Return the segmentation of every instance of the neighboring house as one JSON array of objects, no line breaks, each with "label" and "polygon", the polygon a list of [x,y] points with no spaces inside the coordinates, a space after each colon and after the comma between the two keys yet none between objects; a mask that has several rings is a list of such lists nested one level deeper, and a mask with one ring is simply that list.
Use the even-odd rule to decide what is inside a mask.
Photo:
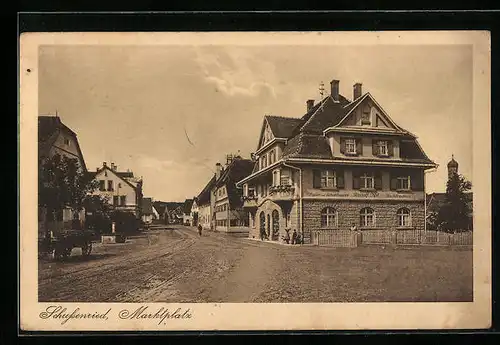
[{"label": "neighboring house", "polygon": [[191,208],[191,221],[190,225],[193,226],[198,226],[199,216],[199,207],[197,201],[197,197],[193,198],[193,202]]},{"label": "neighboring house", "polygon": [[237,183],[243,188],[244,208],[249,211],[250,236],[257,238],[261,232],[266,232],[271,240],[279,240],[285,233],[285,229],[296,230],[304,235],[304,243],[310,243],[312,231],[321,230],[349,229],[354,223],[360,230],[371,229],[424,229],[425,186],[424,171],[437,166],[424,152],[413,134],[396,124],[370,93],[362,93],[361,83],[354,84],[352,101],[339,94],[339,81],[332,80],[330,94],[315,105],[313,100],[306,101],[306,114],[299,118],[265,116],[258,142],[253,172]]},{"label": "neighboring house", "polygon": [[166,202],[158,201],[154,201],[153,204],[153,209],[155,213],[156,219],[163,223],[168,223],[169,217],[168,209],[167,204]]},{"label": "neighboring house", "polygon": [[166,207],[168,211],[168,223],[171,224],[182,224],[183,220],[184,208],[184,203],[180,202],[166,202]]},{"label": "neighboring house", "polygon": [[[215,184],[213,190],[215,198],[214,218],[216,231],[236,233],[248,232],[249,220],[248,215],[248,211],[243,209],[242,190],[236,187],[236,182],[249,175],[252,171],[254,164],[252,160],[242,158],[238,156],[232,160],[220,175]],[[217,169],[222,167],[218,164]]]},{"label": "neighboring house", "polygon": [[122,172],[118,171],[117,166],[113,163],[108,167],[107,162],[103,162],[103,166],[92,173],[94,177],[99,183],[99,188],[92,194],[102,196],[107,198],[109,204],[111,204],[115,210],[125,211],[133,213],[138,219],[141,217],[141,203],[143,198],[142,189],[143,183],[142,179],[134,176],[133,172],[129,171]]},{"label": "neighboring house", "polygon": [[[81,149],[75,132],[65,125],[62,122],[58,116],[45,115],[38,117],[38,154],[39,164],[57,154],[71,158],[77,159],[81,170],[87,174],[87,170]],[[47,210],[43,207],[39,207],[38,216],[39,234],[43,236],[49,231],[58,231],[64,229],[83,229],[85,220],[85,211],[83,210],[76,212],[69,208],[64,208],[57,211],[55,215],[55,219],[51,216],[47,215]]]},{"label": "neighboring house", "polygon": [[141,219],[143,223],[147,224],[151,224],[157,215],[157,212],[155,216],[155,214],[156,210],[154,210],[152,200],[152,198],[143,198],[142,201],[142,210]]},{"label": "neighboring house", "polygon": [[[426,195],[427,207],[426,213],[427,225],[427,229],[433,229],[434,225],[432,221],[437,215],[440,209],[446,202],[446,193],[431,193]],[[472,230],[473,226],[473,192],[466,192],[465,194],[467,199],[469,210],[469,229],[467,230]],[[458,174],[458,163],[455,161],[453,156],[447,166],[448,170],[448,179],[454,174]]]},{"label": "neighboring house", "polygon": [[203,229],[209,229],[213,230],[212,221],[212,210],[215,206],[215,195],[213,192],[215,186],[216,178],[214,174],[210,180],[197,197],[198,215],[199,224],[201,224]]},{"label": "neighboring house", "polygon": [[192,223],[192,219],[191,210],[193,203],[193,199],[186,199],[184,203],[183,207],[182,224],[187,225],[191,225]]}]

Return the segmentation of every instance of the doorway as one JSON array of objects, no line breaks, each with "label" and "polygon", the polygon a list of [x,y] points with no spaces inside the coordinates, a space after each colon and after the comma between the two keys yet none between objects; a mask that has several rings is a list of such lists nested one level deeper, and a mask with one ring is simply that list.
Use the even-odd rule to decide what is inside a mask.
[{"label": "doorway", "polygon": [[261,212],[259,218],[259,230],[261,239],[263,239],[265,237],[266,231],[265,226],[266,228],[266,221],[264,212]]},{"label": "doorway", "polygon": [[278,241],[279,239],[279,214],[277,210],[274,210],[272,213],[272,240],[274,241]]}]

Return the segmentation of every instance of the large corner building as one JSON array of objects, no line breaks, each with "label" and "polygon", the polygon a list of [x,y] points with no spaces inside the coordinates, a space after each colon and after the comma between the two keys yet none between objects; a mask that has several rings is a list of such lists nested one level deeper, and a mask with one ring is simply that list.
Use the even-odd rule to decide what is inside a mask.
[{"label": "large corner building", "polygon": [[363,93],[361,83],[354,84],[352,101],[339,94],[339,81],[332,80],[330,94],[315,105],[314,100],[307,100],[305,114],[297,118],[273,116],[265,116],[259,137],[254,166],[252,173],[239,181],[237,185],[243,188],[244,209],[249,212],[250,237],[258,238],[264,231],[270,240],[279,240],[285,233],[285,229],[295,230],[303,235],[304,243],[310,242],[312,231],[346,230],[356,225],[359,230],[372,229],[411,229],[424,230],[425,185],[424,170],[437,167],[435,163],[426,155],[413,134],[396,124],[370,93]]}]

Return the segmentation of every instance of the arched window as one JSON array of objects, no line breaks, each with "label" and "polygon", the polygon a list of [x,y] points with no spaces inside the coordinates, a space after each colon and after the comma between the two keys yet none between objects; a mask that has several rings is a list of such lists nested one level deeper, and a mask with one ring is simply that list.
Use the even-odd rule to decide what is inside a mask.
[{"label": "arched window", "polygon": [[334,208],[330,207],[325,207],[321,212],[321,226],[324,227],[336,227],[337,225],[337,212]]},{"label": "arched window", "polygon": [[375,214],[372,208],[363,208],[360,212],[360,226],[363,227],[367,227],[375,225]]},{"label": "arched window", "polygon": [[398,225],[401,227],[407,227],[411,226],[411,214],[409,209],[405,208],[401,208],[397,211]]}]

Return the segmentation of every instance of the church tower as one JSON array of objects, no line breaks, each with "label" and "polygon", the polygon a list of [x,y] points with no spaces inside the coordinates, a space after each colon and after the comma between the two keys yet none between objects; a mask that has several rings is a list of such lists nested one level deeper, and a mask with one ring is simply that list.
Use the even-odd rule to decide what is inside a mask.
[{"label": "church tower", "polygon": [[452,153],[452,159],[448,162],[447,166],[448,170],[448,179],[450,179],[454,174],[458,174],[458,163],[454,160],[454,156]]}]

